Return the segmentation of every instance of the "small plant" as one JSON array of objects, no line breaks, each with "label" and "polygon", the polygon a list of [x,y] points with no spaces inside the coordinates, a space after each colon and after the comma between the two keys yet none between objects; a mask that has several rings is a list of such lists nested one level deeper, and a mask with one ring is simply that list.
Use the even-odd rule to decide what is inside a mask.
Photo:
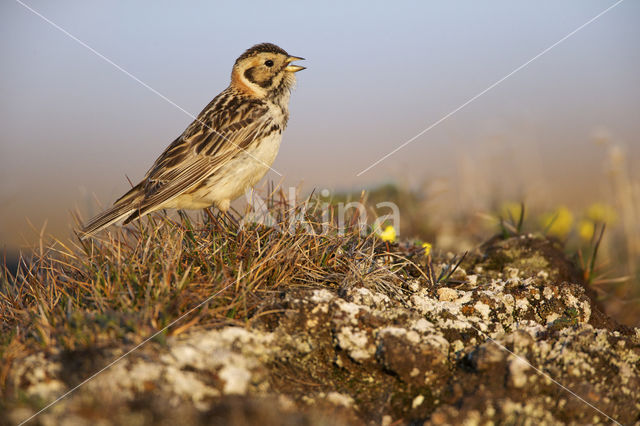
[{"label": "small plant", "polygon": [[467,256],[468,252],[464,252],[461,256],[454,256],[450,263],[445,266],[440,273],[436,281],[437,285],[441,285],[453,283],[459,284],[460,282],[452,280],[451,278],[456,271]]},{"label": "small plant", "polygon": [[598,266],[596,261],[606,228],[606,223],[595,223],[593,226],[593,231],[591,234],[591,239],[586,249],[578,248],[578,258],[585,282],[591,286],[597,286],[605,284],[617,284],[627,282],[630,277],[624,276],[613,278],[607,278],[607,273],[602,273],[598,274],[598,270],[605,266]]},{"label": "small plant", "polygon": [[263,310],[264,302],[283,290],[298,287],[326,287],[366,285],[404,300],[409,279],[426,279],[423,270],[410,260],[415,248],[397,244],[389,229],[381,240],[371,228],[364,234],[355,214],[342,222],[325,214],[324,204],[318,208],[310,199],[293,206],[281,192],[273,190],[265,202],[274,221],[271,225],[251,222],[242,223],[232,216],[215,214],[209,209],[197,217],[180,212],[173,217],[161,212],[123,228],[112,228],[91,239],[69,243],[58,240],[42,240],[29,259],[23,259],[16,273],[12,274],[5,268],[0,271],[0,372],[0,390],[4,388],[10,361],[39,349],[71,351],[110,346],[120,342],[133,346],[160,332],[154,342],[199,327],[209,328],[226,324],[246,325],[258,318],[277,313]]},{"label": "small plant", "polygon": [[501,209],[501,212],[498,218],[499,221],[500,233],[504,239],[521,234],[523,230],[525,214],[525,204],[523,203],[518,204],[514,203],[504,203]]}]

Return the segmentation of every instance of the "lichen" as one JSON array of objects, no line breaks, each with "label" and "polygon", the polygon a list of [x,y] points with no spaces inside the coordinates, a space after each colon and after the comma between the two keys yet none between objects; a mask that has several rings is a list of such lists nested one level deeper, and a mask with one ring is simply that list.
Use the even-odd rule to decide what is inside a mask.
[{"label": "lichen", "polygon": [[[382,286],[366,282],[364,278],[322,288],[296,288],[264,301],[263,312],[272,312],[243,326],[200,327],[158,343],[149,343],[101,373],[84,388],[60,402],[60,409],[42,413],[42,423],[57,423],[70,414],[79,425],[94,422],[82,413],[110,411],[109,407],[136,407],[136,401],[156,401],[150,408],[175,421],[204,422],[220,410],[274,413],[277,420],[296,413],[298,423],[321,424],[330,418],[343,424],[528,424],[607,423],[611,420],[574,396],[578,395],[620,423],[631,423],[640,418],[640,330],[617,330],[595,322],[599,310],[572,273],[568,260],[556,253],[553,245],[533,236],[499,240],[483,247],[456,272],[455,282],[428,285],[414,277]],[[40,353],[16,361],[9,378],[27,395],[49,401],[75,385],[66,381],[63,355]],[[123,353],[122,348],[107,348],[100,354],[107,361]],[[17,406],[10,414],[12,419],[26,415],[24,407]],[[191,409],[197,414],[177,419],[171,413],[189,413]]]}]

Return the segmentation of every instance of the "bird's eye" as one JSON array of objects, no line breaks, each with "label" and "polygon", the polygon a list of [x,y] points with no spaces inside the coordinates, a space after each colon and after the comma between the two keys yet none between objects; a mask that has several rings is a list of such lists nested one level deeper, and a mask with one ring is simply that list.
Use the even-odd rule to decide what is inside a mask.
[{"label": "bird's eye", "polygon": [[266,66],[268,67],[272,67],[274,64],[275,63],[271,60],[267,60],[265,63]]}]

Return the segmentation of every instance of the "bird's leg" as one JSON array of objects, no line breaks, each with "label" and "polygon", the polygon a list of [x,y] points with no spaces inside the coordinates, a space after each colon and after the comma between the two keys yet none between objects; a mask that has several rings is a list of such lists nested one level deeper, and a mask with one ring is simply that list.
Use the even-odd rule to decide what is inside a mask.
[{"label": "bird's leg", "polygon": [[215,216],[213,214],[210,209],[211,208],[205,208],[204,210],[205,212],[208,216],[210,220],[210,221],[215,222],[216,220]]},{"label": "bird's leg", "polygon": [[220,222],[211,211],[211,209],[210,208],[206,208],[204,209],[210,220],[210,221],[218,231],[222,231],[223,228]]},{"label": "bird's leg", "polygon": [[239,222],[229,210],[222,212],[222,214],[226,220],[227,219],[230,222],[234,224],[238,227],[239,227]]},{"label": "bird's leg", "polygon": [[230,204],[230,200],[226,199],[228,200],[223,200],[216,204],[220,212],[222,217],[228,221],[228,223],[232,223],[236,225],[239,225],[238,221],[236,221],[234,217],[229,213]]}]

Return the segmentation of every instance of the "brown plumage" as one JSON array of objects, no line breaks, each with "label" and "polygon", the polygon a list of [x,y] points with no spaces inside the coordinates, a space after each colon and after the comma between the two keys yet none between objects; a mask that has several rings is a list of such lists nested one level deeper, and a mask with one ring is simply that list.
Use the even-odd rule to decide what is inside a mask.
[{"label": "brown plumage", "polygon": [[290,91],[295,83],[294,73],[305,68],[290,63],[302,59],[287,54],[284,50],[273,44],[265,43],[251,47],[234,62],[230,86],[213,99],[179,137],[170,144],[155,162],[142,181],[116,201],[112,207],[89,221],[82,229],[84,238],[122,219],[125,224],[155,210],[167,208],[196,209],[214,205],[223,211],[227,210],[230,202],[256,183],[266,174],[277,154],[282,134],[288,122],[288,104]]}]

